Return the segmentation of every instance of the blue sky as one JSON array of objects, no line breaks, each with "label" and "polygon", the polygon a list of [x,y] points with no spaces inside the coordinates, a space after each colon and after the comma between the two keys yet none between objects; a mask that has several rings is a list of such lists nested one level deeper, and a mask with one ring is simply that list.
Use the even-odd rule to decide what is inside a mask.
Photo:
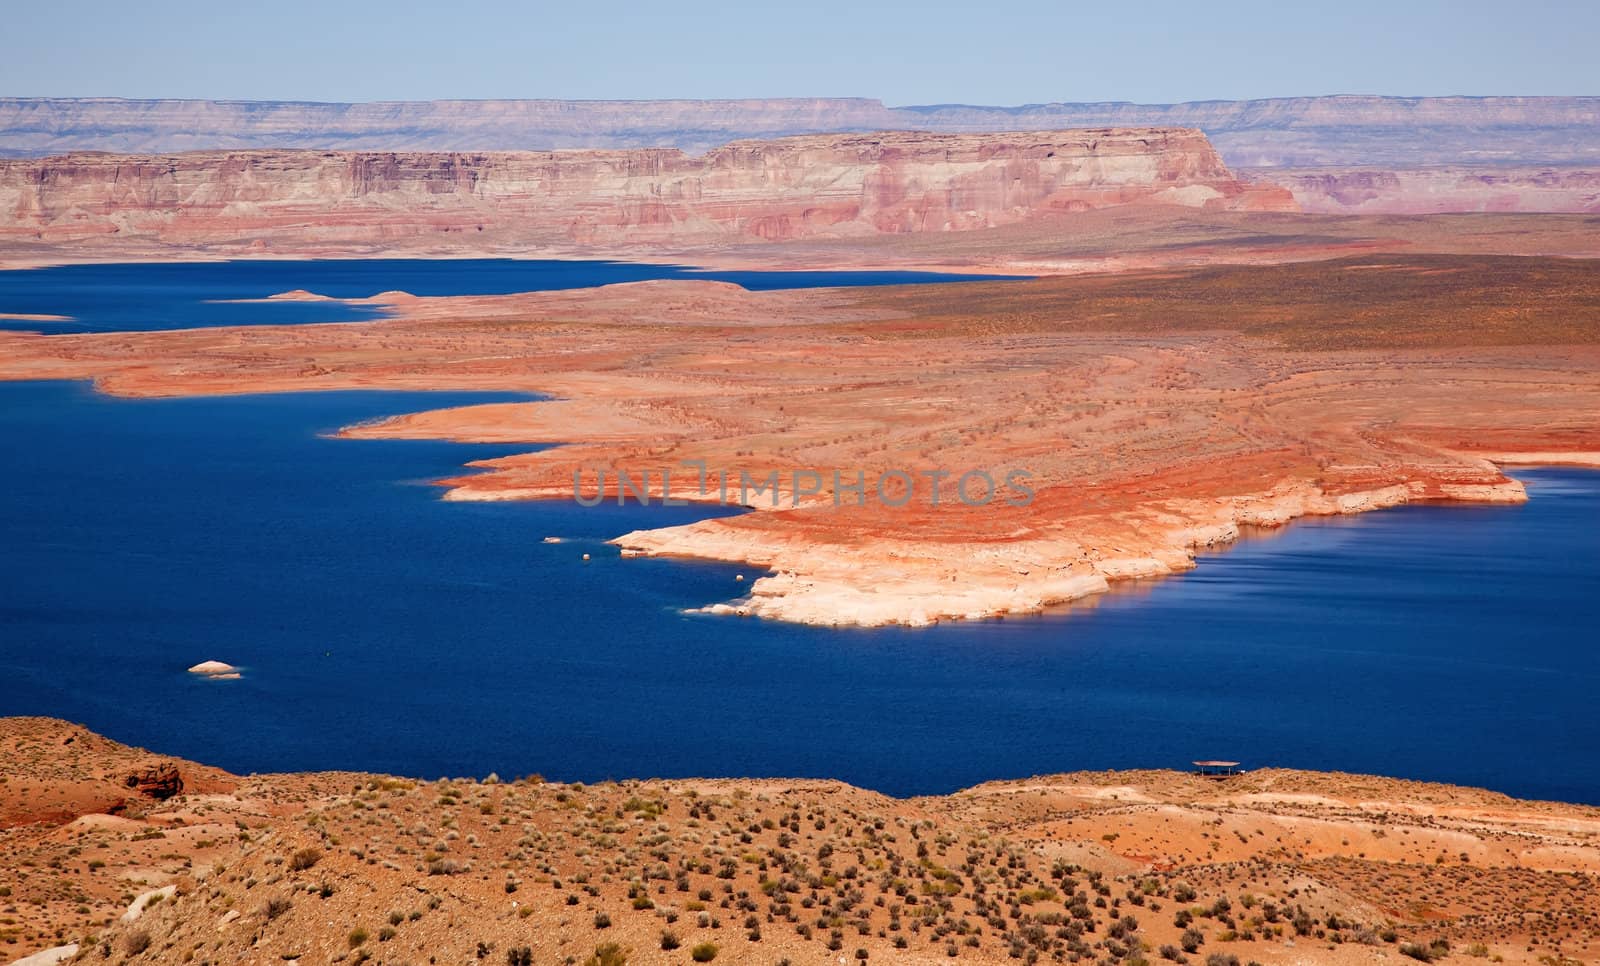
[{"label": "blue sky", "polygon": [[1443,94],[1600,94],[1595,41],[1600,35],[1600,3],[1362,0],[1198,3],[1193,0],[1078,4],[1061,0],[895,3],[831,0],[640,2],[607,0],[352,3],[348,0],[275,0],[265,4],[188,0],[141,4],[118,0],[11,0],[0,10],[8,40],[0,69],[0,96],[96,96],[338,100],[523,97],[576,98],[867,96],[895,105],[956,102],[988,104],[1107,100],[1151,102],[1336,93]]}]

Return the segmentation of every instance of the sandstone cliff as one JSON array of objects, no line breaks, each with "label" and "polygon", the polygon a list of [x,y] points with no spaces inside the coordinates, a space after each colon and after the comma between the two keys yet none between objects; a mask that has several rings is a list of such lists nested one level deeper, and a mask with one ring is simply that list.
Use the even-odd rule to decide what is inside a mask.
[{"label": "sandstone cliff", "polygon": [[243,242],[313,251],[316,245],[419,237],[512,239],[521,246],[768,239],[974,229],[1015,223],[1041,215],[1127,204],[1154,204],[1216,209],[1293,210],[1287,191],[1274,186],[1251,186],[1236,179],[1200,132],[1186,129],[1105,129],[978,135],[927,134],[823,135],[731,143],[695,158],[675,149],[462,154],[275,151],[198,153],[148,157],[83,153],[50,159],[0,161],[0,242],[152,239],[178,245]]},{"label": "sandstone cliff", "polygon": [[282,149],[466,151],[578,148],[672,147],[699,152],[734,139],[825,132],[912,129],[949,132],[1139,126],[1196,127],[1208,134],[1229,164],[1259,166],[1586,163],[1600,162],[1600,97],[1436,97],[1327,96],[1149,105],[1122,102],[1033,104],[1019,107],[948,105],[891,108],[868,98],[614,101],[517,100],[336,103],[40,98],[0,98],[0,156],[37,156],[86,150],[150,153],[218,149]]},{"label": "sandstone cliff", "polygon": [[1289,189],[1303,211],[1318,213],[1416,214],[1455,212],[1600,212],[1600,168],[1445,166],[1394,170],[1375,168],[1254,169],[1245,175]]}]

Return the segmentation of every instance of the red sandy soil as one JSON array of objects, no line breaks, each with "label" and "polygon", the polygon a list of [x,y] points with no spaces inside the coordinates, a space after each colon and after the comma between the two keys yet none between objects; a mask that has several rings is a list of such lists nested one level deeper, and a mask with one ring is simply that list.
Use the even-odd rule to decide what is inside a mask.
[{"label": "red sandy soil", "polygon": [[[1514,800],[1485,791],[1373,777],[1266,769],[1216,781],[1168,771],[1080,773],[992,783],[944,797],[899,800],[832,781],[707,779],[561,785],[534,778],[417,780],[348,773],[237,776],[128,748],[54,719],[2,718],[0,731],[0,957],[77,942],[86,963],[506,963],[526,947],[534,963],[591,962],[597,947],[616,942],[634,963],[687,963],[702,942],[716,946],[716,963],[783,963],[894,962],[1157,962],[1169,945],[1180,962],[1348,963],[1401,962],[1401,945],[1516,963],[1585,962],[1600,952],[1600,809]],[[115,817],[104,811],[104,786],[155,760],[178,771],[186,789],[168,800],[142,799]],[[123,913],[142,896],[169,886],[171,891],[127,922]]]},{"label": "red sandy soil", "polygon": [[[775,572],[726,609],[804,622],[909,623],[1030,611],[1105,589],[1107,581],[1172,573],[1190,567],[1194,550],[1231,541],[1245,525],[1278,525],[1300,515],[1352,512],[1413,500],[1522,500],[1522,490],[1491,462],[1530,458],[1590,462],[1600,445],[1600,261],[1472,255],[1372,255],[1322,261],[892,289],[753,293],[713,282],[655,282],[575,292],[450,299],[380,298],[398,317],[373,323],[72,336],[0,335],[0,378],[93,378],[104,391],[134,396],[370,387],[514,389],[553,393],[555,402],[470,407],[405,417],[349,434],[566,443],[482,465],[490,471],[449,481],[448,499],[571,498],[574,471],[624,470],[659,487],[661,469],[672,469],[675,496],[698,497],[686,460],[754,479],[806,469],[875,481],[884,470],[950,471],[938,506],[922,484],[905,507],[833,505],[831,484],[801,502],[750,498],[758,513],[621,537],[629,550],[745,561]],[[960,506],[950,489],[965,471],[1028,472],[1032,505]]]}]

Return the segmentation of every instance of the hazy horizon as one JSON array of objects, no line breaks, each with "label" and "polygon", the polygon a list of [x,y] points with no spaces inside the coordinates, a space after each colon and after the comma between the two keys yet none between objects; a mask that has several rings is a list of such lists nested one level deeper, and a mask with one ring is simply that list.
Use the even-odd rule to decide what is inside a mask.
[{"label": "hazy horizon", "polygon": [[432,100],[694,100],[865,97],[895,106],[1126,102],[1148,104],[1350,94],[1406,97],[1577,96],[1600,94],[1588,44],[1600,31],[1600,8],[1532,1],[1508,18],[1501,4],[1428,0],[1403,6],[1371,0],[1348,0],[1335,15],[1248,0],[1221,11],[1163,0],[1136,9],[1068,8],[1041,0],[1022,0],[1001,10],[974,11],[970,4],[936,0],[909,8],[817,0],[797,16],[724,0],[707,0],[690,8],[637,4],[555,9],[488,0],[453,18],[390,4],[380,20],[361,10],[303,0],[281,0],[265,18],[256,9],[182,0],[165,4],[159,16],[109,0],[84,0],[64,24],[58,8],[28,6],[8,17],[19,43],[0,67],[0,97],[99,97],[339,103]]},{"label": "hazy horizon", "polygon": [[1525,94],[1401,94],[1336,91],[1320,93],[1295,93],[1249,98],[1190,98],[1166,101],[1143,101],[1126,99],[1068,100],[1061,99],[1008,103],[993,103],[970,100],[899,103],[868,95],[815,95],[799,94],[764,96],[674,97],[585,97],[563,98],[531,96],[523,97],[443,97],[383,98],[364,100],[337,100],[310,98],[273,98],[193,96],[177,97],[140,97],[117,94],[15,94],[0,92],[0,100],[110,100],[132,102],[186,101],[221,103],[345,105],[419,103],[484,103],[530,101],[575,103],[758,102],[764,101],[857,100],[876,102],[890,110],[953,107],[1011,110],[1055,104],[1126,105],[1141,107],[1162,107],[1182,104],[1235,103],[1259,101],[1340,98],[1374,98],[1390,100],[1451,99],[1478,100],[1502,98],[1595,98],[1600,95],[1577,93]]}]

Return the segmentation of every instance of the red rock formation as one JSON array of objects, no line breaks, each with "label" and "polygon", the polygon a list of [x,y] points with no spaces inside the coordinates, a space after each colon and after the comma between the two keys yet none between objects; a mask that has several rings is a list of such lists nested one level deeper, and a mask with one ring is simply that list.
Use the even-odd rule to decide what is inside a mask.
[{"label": "red rock formation", "polygon": [[1600,171],[1593,168],[1452,166],[1392,170],[1368,168],[1292,169],[1257,169],[1247,175],[1290,190],[1303,211],[1320,213],[1419,214],[1454,212],[1600,212]]},{"label": "red rock formation", "polygon": [[183,792],[184,782],[177,766],[169,762],[163,762],[138,769],[125,777],[124,784],[128,787],[147,797],[159,800],[165,800]]},{"label": "red rock formation", "polygon": [[475,154],[358,153],[285,151],[196,153],[154,157],[84,154],[37,160],[0,161],[0,240],[59,242],[110,236],[186,244],[257,240],[296,247],[429,236],[511,236],[521,246],[833,236],[970,229],[1017,223],[1039,214],[1129,204],[1162,204],[1202,208],[1292,210],[1293,202],[1281,187],[1249,185],[1235,178],[1202,134],[1190,129],[1103,129],[954,136],[903,131],[869,135],[821,135],[732,143],[695,158],[673,149]]}]

